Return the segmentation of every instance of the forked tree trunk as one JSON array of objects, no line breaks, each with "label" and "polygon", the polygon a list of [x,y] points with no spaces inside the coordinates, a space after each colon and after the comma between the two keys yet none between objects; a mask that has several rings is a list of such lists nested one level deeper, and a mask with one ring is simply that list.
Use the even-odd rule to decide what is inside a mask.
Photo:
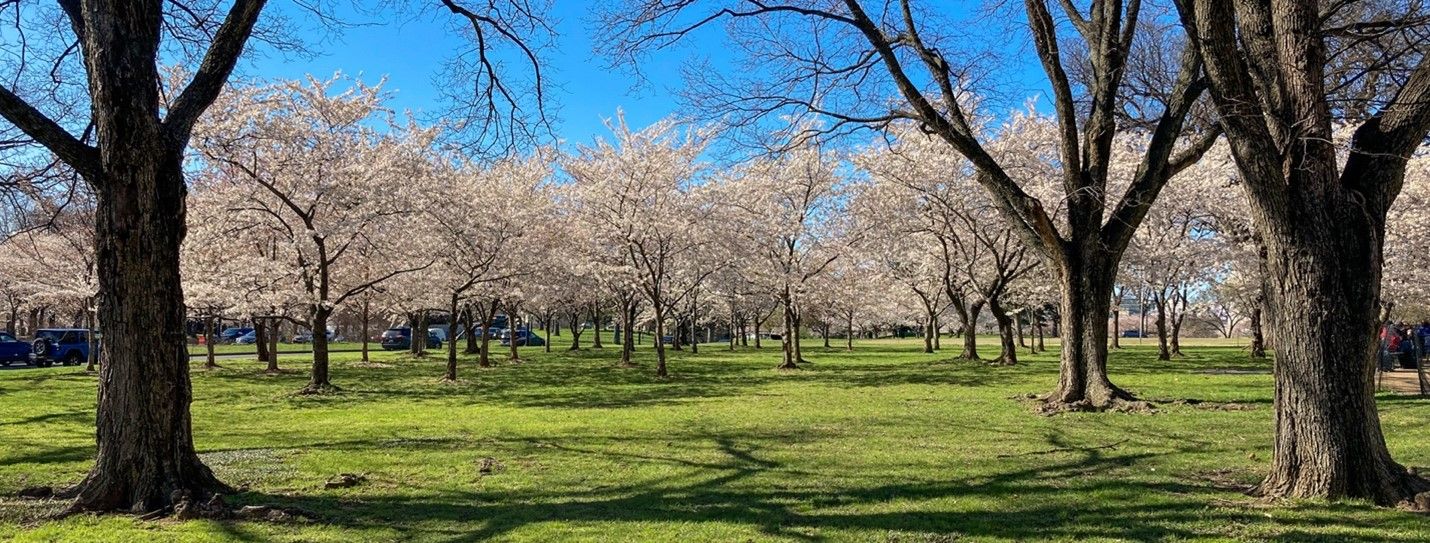
[{"label": "forked tree trunk", "polygon": [[[571,310],[569,317],[569,321],[572,339],[572,342],[567,351],[577,351],[581,350],[581,336],[584,330],[580,322],[581,314],[580,310]],[[547,344],[549,347],[550,343],[548,340]],[[599,329],[596,334],[599,336]]]},{"label": "forked tree trunk", "polygon": [[[1058,385],[1045,399],[1044,409],[1051,411],[1070,409],[1106,409],[1134,399],[1130,394],[1111,383],[1107,374],[1107,330],[1106,319],[1109,312],[1114,273],[1098,263],[1075,261],[1059,268],[1061,327],[1059,331],[1062,342],[1060,357],[1060,373]],[[1086,258],[1096,258],[1089,254]]]},{"label": "forked tree trunk", "polygon": [[933,343],[934,326],[930,318],[922,327],[923,329],[923,351],[925,354],[934,353],[935,349]]},{"label": "forked tree trunk", "polygon": [[1017,346],[1014,329],[1014,317],[1008,314],[1002,307],[997,295],[989,296],[988,306],[998,325],[1000,340],[1000,353],[994,362],[999,364],[1010,365],[1017,365]]},{"label": "forked tree trunk", "polygon": [[966,313],[963,317],[963,327],[962,332],[963,346],[959,358],[972,361],[982,359],[978,353],[977,338],[977,321],[983,307],[984,302],[978,301],[967,305]]},{"label": "forked tree trunk", "polygon": [[1180,339],[1180,334],[1186,314],[1186,310],[1185,303],[1179,294],[1179,300],[1174,307],[1176,308],[1171,320],[1171,326],[1169,343],[1170,353],[1175,356],[1186,356],[1182,353]]},{"label": "forked tree trunk", "polygon": [[1162,291],[1154,295],[1154,302],[1156,306],[1156,312],[1155,325],[1157,330],[1158,344],[1158,355],[1157,359],[1160,361],[1169,361],[1171,358],[1171,353],[1168,341],[1167,296]]}]

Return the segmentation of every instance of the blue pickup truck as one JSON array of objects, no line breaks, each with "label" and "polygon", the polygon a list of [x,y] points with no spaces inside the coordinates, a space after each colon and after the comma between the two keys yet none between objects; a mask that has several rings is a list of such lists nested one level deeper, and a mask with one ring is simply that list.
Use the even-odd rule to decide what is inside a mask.
[{"label": "blue pickup truck", "polygon": [[[64,365],[78,365],[87,360],[90,352],[90,331],[86,329],[41,329],[36,332],[34,341],[31,342],[31,350],[29,357],[31,364],[40,367],[49,367],[58,362]],[[95,340],[97,345],[102,336],[96,333]]]}]

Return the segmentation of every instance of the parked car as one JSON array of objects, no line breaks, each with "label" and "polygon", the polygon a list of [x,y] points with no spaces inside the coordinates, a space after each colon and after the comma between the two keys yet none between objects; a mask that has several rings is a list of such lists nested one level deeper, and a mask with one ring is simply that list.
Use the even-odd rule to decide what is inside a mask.
[{"label": "parked car", "polygon": [[[90,352],[89,336],[90,331],[86,329],[41,329],[36,332],[36,338],[32,341],[30,359],[32,364],[41,367],[51,367],[56,361],[65,365],[77,365],[87,360]],[[103,337],[96,333],[96,343]]]},{"label": "parked car", "polygon": [[[292,343],[298,344],[299,343],[311,343],[313,340],[313,334],[310,332],[302,332],[292,337]],[[328,330],[326,335],[329,342],[337,340],[336,332],[332,330]]]},{"label": "parked car", "polygon": [[21,341],[11,334],[0,331],[0,366],[9,366],[14,363],[28,364],[31,351],[31,344]]},{"label": "parked car", "polygon": [[219,335],[219,343],[233,343],[240,337],[254,331],[254,328],[242,327],[230,327],[230,328],[223,329]]},{"label": "parked car", "polygon": [[[381,344],[384,350],[403,350],[411,347],[412,335],[412,330],[408,327],[395,327],[389,329],[382,334],[381,339]],[[430,349],[436,349],[441,348],[442,342],[440,338],[429,330],[427,336],[427,347]]]},{"label": "parked car", "polygon": [[245,334],[234,339],[232,343],[243,345],[255,344],[257,342],[256,331],[250,331]]},{"label": "parked car", "polygon": [[1146,337],[1144,332],[1142,330],[1132,329],[1122,331],[1122,337],[1127,338],[1142,338]]},{"label": "parked car", "polygon": [[[544,346],[545,342],[543,338],[527,329],[520,329],[516,331],[516,346]],[[500,341],[502,346],[509,346],[512,341],[511,330],[506,330],[502,332]]]}]

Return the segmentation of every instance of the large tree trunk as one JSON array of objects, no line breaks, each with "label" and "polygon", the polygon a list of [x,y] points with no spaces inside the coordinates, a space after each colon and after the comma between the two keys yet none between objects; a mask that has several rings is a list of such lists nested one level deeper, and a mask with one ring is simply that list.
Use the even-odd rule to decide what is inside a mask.
[{"label": "large tree trunk", "polygon": [[[152,109],[158,103],[154,57],[132,58],[135,47],[107,47],[87,48],[85,59],[90,66],[114,64],[115,74],[106,68],[94,84],[132,90],[132,95],[107,97],[129,102],[115,105],[120,114],[95,108],[104,179],[90,179],[97,192],[96,231],[100,323],[108,359],[100,368],[96,420],[97,453],[94,464],[82,482],[66,493],[76,495],[72,510],[148,512],[168,508],[185,495],[198,501],[213,493],[229,491],[200,460],[194,448],[190,422],[191,388],[185,331],[185,312],[179,267],[180,247],[186,234],[182,151],[168,148],[168,139]],[[142,10],[138,7],[92,6],[95,11],[111,10],[111,14],[94,14],[93,33],[139,40],[151,37],[157,43],[159,2],[151,2],[149,20],[112,21],[113,11]]]},{"label": "large tree trunk", "polygon": [[1302,498],[1363,498],[1388,506],[1430,489],[1430,482],[1410,474],[1391,458],[1381,430],[1374,393],[1382,256],[1383,222],[1366,221],[1368,214],[1352,200],[1298,209],[1294,225],[1264,225],[1260,231],[1268,247],[1263,284],[1267,299],[1267,317],[1277,351],[1274,364],[1276,428],[1271,470],[1258,491],[1266,496]]},{"label": "large tree trunk", "polygon": [[[1107,317],[1109,313],[1114,271],[1098,262],[1073,260],[1059,267],[1061,331],[1060,377],[1057,388],[1045,398],[1044,410],[1050,411],[1113,408],[1121,402],[1135,400],[1130,394],[1111,383],[1106,372],[1107,352]],[[1092,255],[1085,255],[1086,259],[1097,258]]]},{"label": "large tree trunk", "polygon": [[632,358],[635,346],[634,330],[636,317],[637,308],[634,303],[626,303],[622,309],[622,319],[621,350],[620,365],[628,367],[634,364]]},{"label": "large tree trunk", "polygon": [[1170,354],[1177,356],[1185,356],[1181,350],[1180,335],[1186,314],[1186,300],[1185,295],[1179,292],[1176,298],[1173,306],[1174,310],[1171,319],[1169,344]]},{"label": "large tree trunk", "polygon": [[312,356],[313,360],[310,381],[308,385],[300,392],[303,394],[320,394],[340,390],[330,382],[329,369],[329,357],[327,333],[327,324],[332,310],[317,304],[310,312],[309,328],[313,331],[312,336]]}]

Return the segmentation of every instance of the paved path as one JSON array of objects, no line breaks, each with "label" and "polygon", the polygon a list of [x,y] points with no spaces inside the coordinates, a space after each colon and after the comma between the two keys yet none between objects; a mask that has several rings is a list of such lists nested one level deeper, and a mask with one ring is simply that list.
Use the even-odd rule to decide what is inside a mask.
[{"label": "paved path", "polygon": [[[1410,369],[1398,369],[1400,368],[1384,373],[1380,378],[1380,386],[1385,389],[1388,389],[1401,394],[1419,394],[1419,389],[1416,370]],[[1427,379],[1430,379],[1430,369],[1427,369]]]}]

